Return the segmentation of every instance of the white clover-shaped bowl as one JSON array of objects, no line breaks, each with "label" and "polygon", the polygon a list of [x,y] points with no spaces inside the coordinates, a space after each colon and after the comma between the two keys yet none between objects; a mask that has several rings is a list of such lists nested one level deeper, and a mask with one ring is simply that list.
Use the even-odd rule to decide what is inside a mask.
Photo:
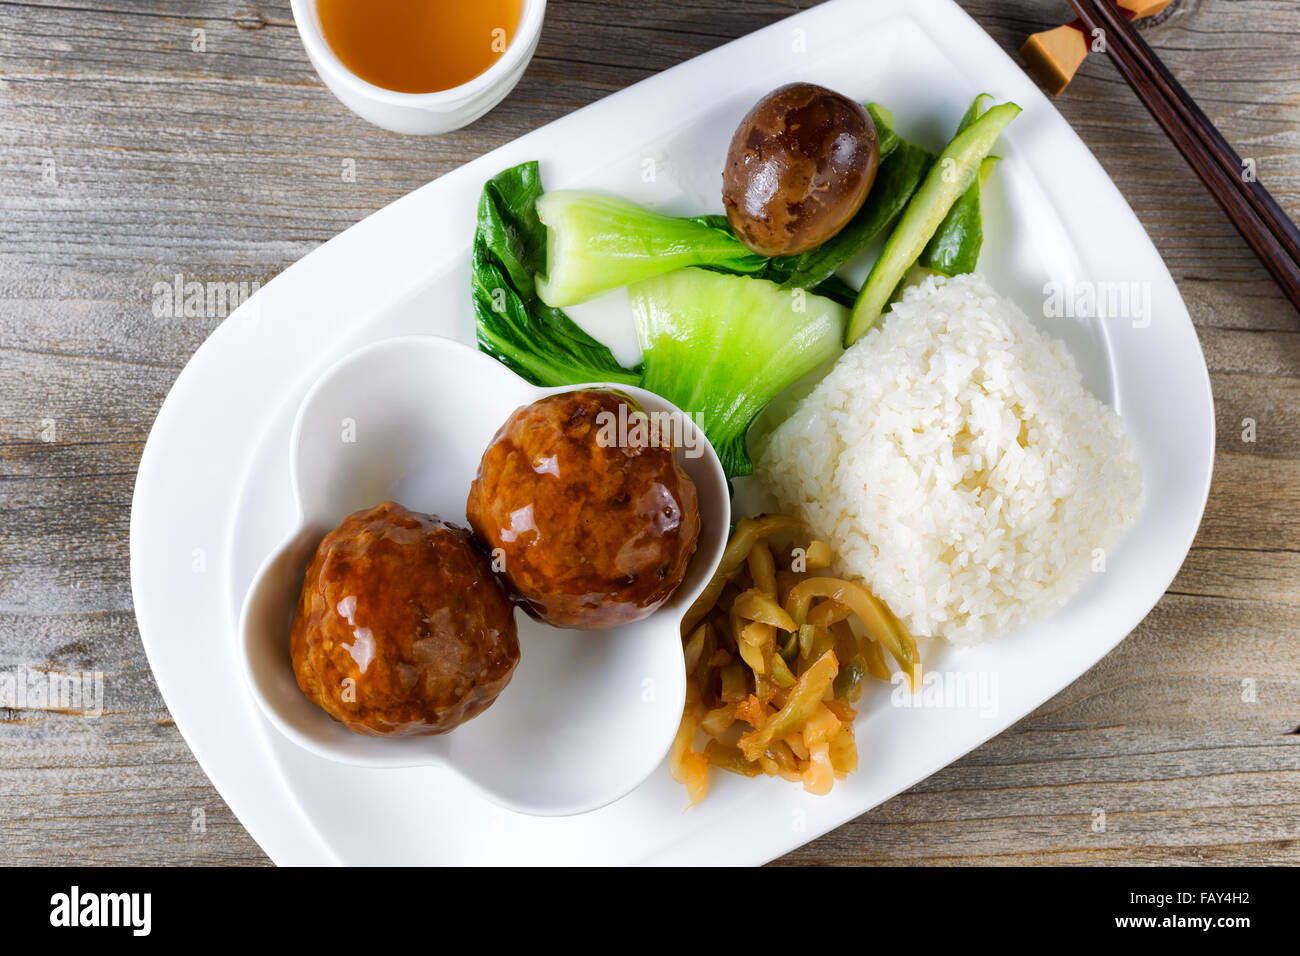
[{"label": "white clover-shaped bowl", "polygon": [[701,534],[684,582],[660,609],[641,621],[606,631],[557,630],[517,611],[521,660],[509,685],[487,711],[444,735],[387,739],[359,736],[326,715],[297,686],[289,654],[289,629],[307,563],[321,539],[347,515],[389,499],[466,527],[465,502],[481,456],[512,411],[549,394],[590,387],[614,387],[648,411],[677,415],[688,430],[696,427],[671,404],[644,389],[596,384],[546,389],[532,386],[494,360],[462,344],[436,336],[407,336],[370,344],[335,364],[309,389],[296,417],[290,444],[290,470],[298,511],[295,530],[262,564],[247,593],[240,618],[239,643],[247,685],[263,713],[280,733],[313,753],[335,761],[378,768],[436,765],[456,771],[494,802],[517,811],[542,815],[567,815],[595,809],[629,793],[662,762],[680,721],[686,685],[679,628],[682,615],[705,585],[721,558],[730,522],[730,503],[724,472],[712,447],[697,430],[686,433],[697,454],[677,453],[699,494]]}]

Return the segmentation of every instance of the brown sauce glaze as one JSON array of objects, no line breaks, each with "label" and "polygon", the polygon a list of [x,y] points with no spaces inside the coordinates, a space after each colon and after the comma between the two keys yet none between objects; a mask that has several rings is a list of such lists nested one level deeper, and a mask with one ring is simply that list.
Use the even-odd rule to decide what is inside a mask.
[{"label": "brown sauce glaze", "polygon": [[610,390],[585,390],[550,396],[515,411],[498,432],[483,457],[466,505],[469,521],[477,536],[500,557],[503,575],[536,616],[559,628],[608,629],[647,616],[663,603],[682,582],[700,530],[697,492],[663,435],[658,443],[608,441],[601,412],[627,417],[636,405]]},{"label": "brown sauce glaze", "polygon": [[374,736],[398,736],[445,733],[486,709],[508,684],[519,658],[514,606],[469,532],[431,516],[418,514],[390,501],[350,516],[322,541],[307,569],[291,631],[290,654],[298,684],[308,698],[356,733]]}]

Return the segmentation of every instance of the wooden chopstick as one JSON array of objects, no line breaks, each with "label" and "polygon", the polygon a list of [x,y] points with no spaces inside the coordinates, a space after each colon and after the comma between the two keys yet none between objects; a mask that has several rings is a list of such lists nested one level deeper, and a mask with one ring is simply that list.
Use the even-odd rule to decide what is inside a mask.
[{"label": "wooden chopstick", "polygon": [[1122,15],[1104,0],[1069,0],[1088,30],[1104,30],[1107,55],[1185,159],[1296,308],[1300,310],[1300,232],[1260,182],[1245,180],[1243,161]]},{"label": "wooden chopstick", "polygon": [[[1026,63],[1053,96],[1059,96],[1067,86],[1089,53],[1091,37],[1082,21],[1077,18],[1067,24],[1030,35],[1020,49]],[[1130,19],[1140,19],[1156,15],[1168,7],[1172,0],[1116,0],[1124,16]]]},{"label": "wooden chopstick", "polygon": [[1204,142],[1220,164],[1245,188],[1248,199],[1261,217],[1267,217],[1278,238],[1287,247],[1291,257],[1300,260],[1300,231],[1288,218],[1265,188],[1256,181],[1248,182],[1242,178],[1243,166],[1240,157],[1141,37],[1127,25],[1127,18],[1117,19],[1109,5],[1102,0],[1092,0],[1100,13],[1114,22],[1123,22],[1141,56],[1141,65],[1147,68],[1164,95],[1179,112],[1184,121],[1201,133]]}]

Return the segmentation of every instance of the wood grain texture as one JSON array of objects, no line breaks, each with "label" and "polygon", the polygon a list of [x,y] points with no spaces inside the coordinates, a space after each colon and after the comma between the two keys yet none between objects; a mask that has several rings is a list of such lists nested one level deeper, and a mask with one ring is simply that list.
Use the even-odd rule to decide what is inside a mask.
[{"label": "wood grain texture", "polygon": [[[195,280],[264,281],[363,216],[466,161],[627,85],[812,4],[769,0],[707,0],[703,2],[551,0],[540,48],[522,83],[504,104],[468,130],[431,140],[393,136],[352,117],[319,83],[301,48],[286,4],[205,0],[0,0],[0,673],[17,666],[105,673],[105,714],[95,719],[43,710],[0,710],[0,863],[266,863],[190,756],[154,685],[133,623],[126,537],[134,472],[154,415],[179,370],[219,320],[154,317],[151,288],[178,273]],[[1091,56],[1058,104],[1136,210],[1177,280],[1201,335],[1216,397],[1219,454],[1209,506],[1194,548],[1169,592],[1133,635],[1081,679],[1004,734],[897,798],[783,859],[780,863],[1300,863],[1300,370],[1300,320],[1105,59]],[[1143,34],[1293,217],[1300,215],[1300,7],[1290,0],[1179,0]],[[963,5],[1014,58],[1025,35],[1069,19],[1064,0],[964,0]],[[354,183],[340,175],[345,159],[355,163]],[[203,30],[205,52],[193,51],[194,30]]]}]

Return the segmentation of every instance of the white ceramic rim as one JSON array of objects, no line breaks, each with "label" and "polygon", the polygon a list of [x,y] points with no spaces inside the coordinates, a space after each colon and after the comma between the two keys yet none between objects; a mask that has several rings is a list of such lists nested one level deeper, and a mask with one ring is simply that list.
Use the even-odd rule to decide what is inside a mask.
[{"label": "white ceramic rim", "polygon": [[338,84],[371,101],[391,106],[423,109],[432,112],[451,111],[509,79],[531,56],[543,25],[546,0],[524,0],[519,23],[504,53],[491,67],[463,84],[444,90],[427,93],[407,93],[388,89],[371,83],[359,77],[345,66],[324,37],[317,14],[317,0],[291,0],[291,9],[298,32],[314,66],[329,77],[321,77],[331,84]]}]

